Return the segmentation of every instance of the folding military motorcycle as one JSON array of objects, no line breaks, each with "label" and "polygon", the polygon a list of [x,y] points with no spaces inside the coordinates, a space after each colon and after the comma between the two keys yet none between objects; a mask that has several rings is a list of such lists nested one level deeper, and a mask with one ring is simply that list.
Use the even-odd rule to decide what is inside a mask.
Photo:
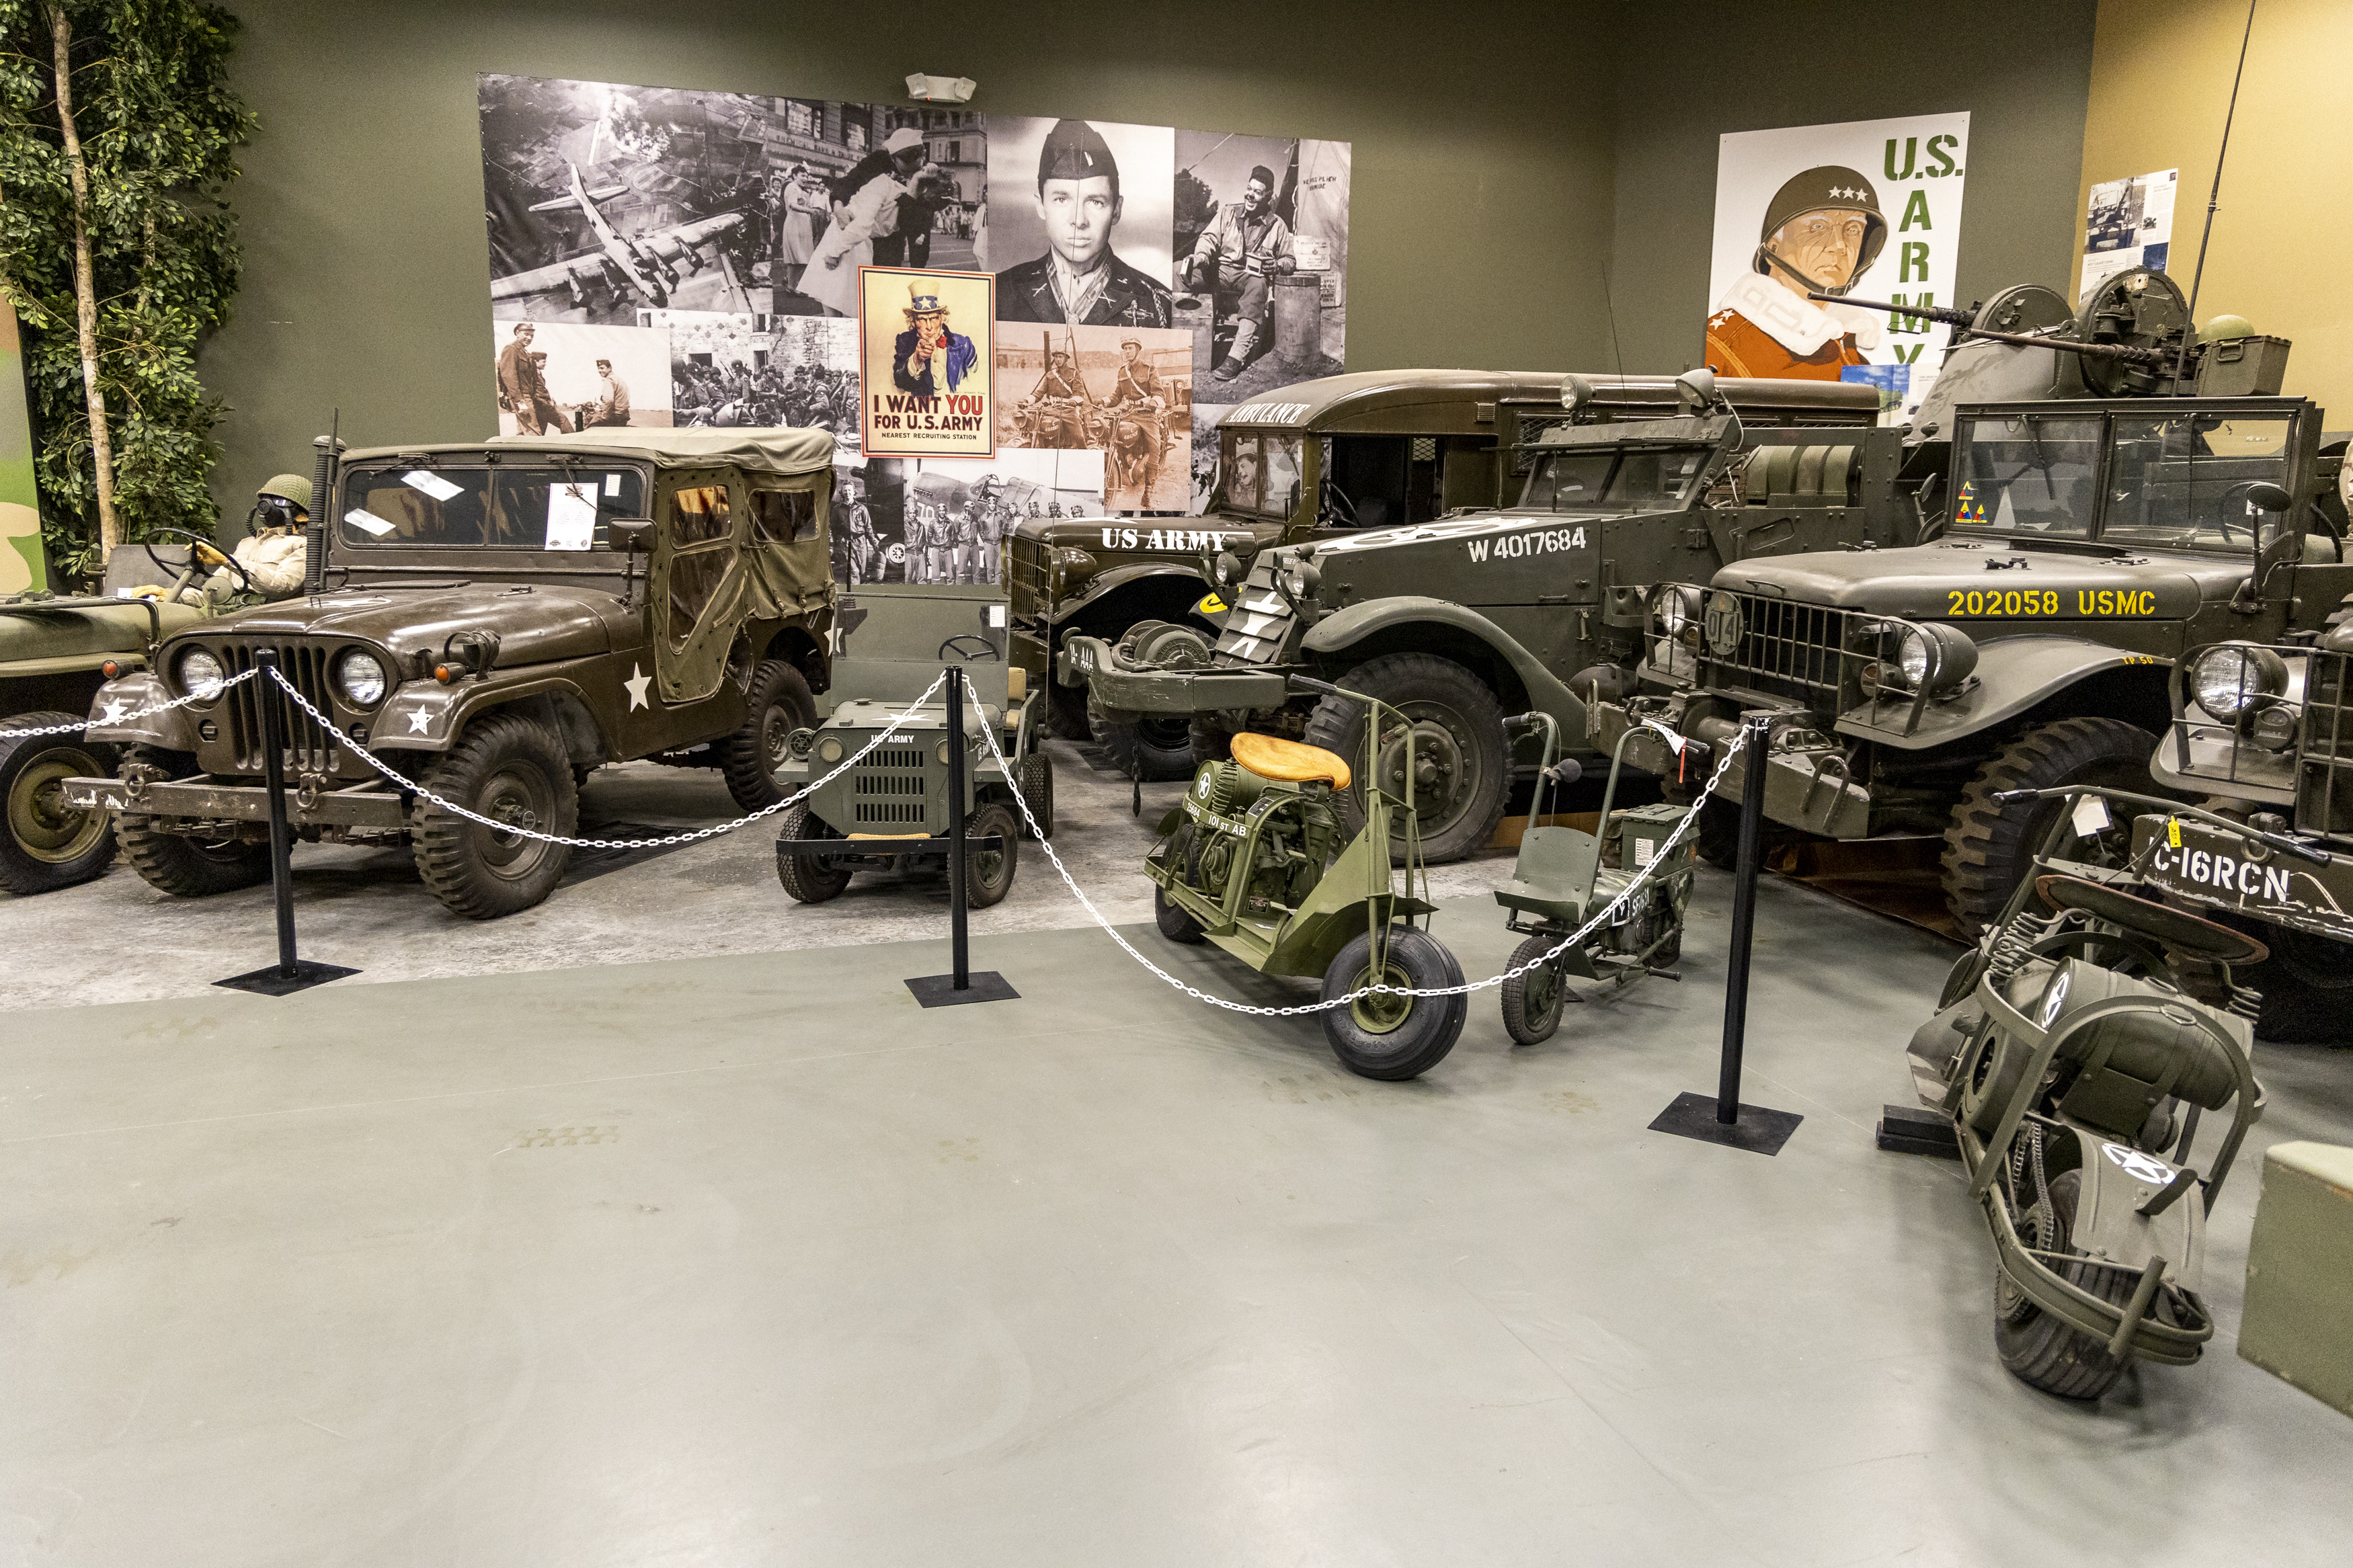
[{"label": "folding military motorcycle", "polygon": [[1611,762],[1596,835],[1566,826],[1542,826],[1549,788],[1575,782],[1581,773],[1575,758],[1558,760],[1558,725],[1549,713],[1535,711],[1506,721],[1507,731],[1540,725],[1546,733],[1538,778],[1512,880],[1494,896],[1508,911],[1507,929],[1527,936],[1512,955],[1511,967],[1531,963],[1554,948],[1649,871],[1651,876],[1613,914],[1609,923],[1546,963],[1504,983],[1501,1001],[1505,1029],[1517,1045],[1540,1044],[1556,1031],[1567,1000],[1591,1001],[1572,992],[1570,979],[1603,982],[1600,995],[1651,973],[1680,980],[1663,967],[1677,960],[1693,880],[1693,847],[1688,841],[1666,847],[1683,809],[1668,804],[1613,811],[1626,739],[1621,737]]},{"label": "folding military motorcycle", "polygon": [[[1413,802],[1414,727],[1396,710],[1354,691],[1293,675],[1293,685],[1363,704],[1369,712],[1362,757],[1364,826],[1351,837],[1344,824],[1342,797],[1352,783],[1351,764],[1325,749],[1248,731],[1232,736],[1231,759],[1201,765],[1183,803],[1166,816],[1144,868],[1155,885],[1155,920],[1164,937],[1185,943],[1213,942],[1263,973],[1321,976],[1326,1002],[1376,984],[1424,990],[1461,984],[1461,971],[1450,951],[1412,920],[1432,913],[1428,893]],[[1469,1010],[1465,994],[1429,997],[1375,991],[1320,1013],[1326,1037],[1342,1064],[1363,1077],[1391,1080],[1412,1079],[1436,1065],[1455,1045]],[[1391,865],[1391,814],[1402,814],[1404,853]]]},{"label": "folding military motorcycle", "polygon": [[[2258,996],[2234,975],[2268,954],[2253,937],[2156,901],[2117,846],[2127,832],[2107,810],[2110,803],[2199,821],[2233,835],[2250,857],[2309,856],[2308,847],[2176,803],[2103,788],[2075,786],[2017,794],[2073,802],[2054,824],[2001,918],[1954,968],[1936,1016],[1915,1035],[1908,1054],[1922,1101],[1949,1116],[1974,1197],[1982,1203],[1996,1246],[1995,1340],[2003,1365],[2031,1386],[2071,1399],[2097,1399],[2116,1383],[2129,1358],[2184,1365],[2198,1360],[2215,1323],[2200,1292],[2206,1216],[2263,1100],[2249,1058]],[[2231,1110],[2231,1125],[2202,1173],[2189,1163],[2201,1113]]]}]

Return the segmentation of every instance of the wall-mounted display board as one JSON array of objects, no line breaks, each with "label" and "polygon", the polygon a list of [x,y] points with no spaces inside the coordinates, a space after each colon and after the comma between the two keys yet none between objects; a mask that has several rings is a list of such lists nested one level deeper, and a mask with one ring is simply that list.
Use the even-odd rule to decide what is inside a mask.
[{"label": "wall-mounted display board", "polygon": [[[998,462],[1001,491],[1071,510],[1181,513],[1198,509],[1194,452],[1228,405],[1345,366],[1350,145],[1343,142],[493,75],[479,82],[501,429],[512,434],[617,425],[823,426],[837,433],[880,542],[884,498],[915,494],[907,474],[949,461]],[[911,395],[885,358],[902,333],[916,333],[923,277],[952,322],[910,351],[919,371],[935,342],[956,388],[886,431],[873,424],[881,398]],[[902,537],[864,551],[893,580],[966,580],[996,557],[976,542],[967,558]],[[974,457],[911,449],[953,427]],[[1086,453],[1030,475],[1018,453]],[[986,426],[976,431],[919,422],[972,417],[968,397],[981,398]],[[847,580],[879,580],[858,567],[847,544],[839,566]],[[976,301],[991,294],[995,318],[973,331]],[[957,342],[976,346],[982,375],[974,379]]]},{"label": "wall-mounted display board", "polygon": [[1720,141],[1706,342],[1707,363],[1725,374],[1873,382],[1882,387],[1891,420],[1917,406],[1940,363],[1951,329],[1927,320],[1807,298],[1812,292],[1919,306],[1952,305],[1970,116],[1961,112],[1725,134]]}]

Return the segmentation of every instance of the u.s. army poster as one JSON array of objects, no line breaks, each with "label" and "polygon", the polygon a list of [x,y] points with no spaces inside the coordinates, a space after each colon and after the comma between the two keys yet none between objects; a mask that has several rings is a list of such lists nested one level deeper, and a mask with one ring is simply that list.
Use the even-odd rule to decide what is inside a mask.
[{"label": "u.s. army poster", "polygon": [[868,457],[988,458],[995,454],[993,309],[995,279],[988,274],[866,266],[860,270],[860,447]]}]

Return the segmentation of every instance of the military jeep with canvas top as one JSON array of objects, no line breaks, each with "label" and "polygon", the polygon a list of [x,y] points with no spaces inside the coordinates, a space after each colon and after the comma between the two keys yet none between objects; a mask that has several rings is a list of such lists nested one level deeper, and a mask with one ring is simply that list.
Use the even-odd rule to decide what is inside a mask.
[{"label": "military jeep with canvas top", "polygon": [[[149,670],[121,677],[100,691],[90,739],[128,748],[119,779],[73,779],[69,796],[112,809],[124,854],[153,886],[185,897],[244,887],[268,876],[260,704],[280,707],[294,830],[305,840],[407,845],[434,893],[457,913],[488,919],[537,904],[563,874],[569,850],[512,830],[575,836],[580,783],[601,763],[642,759],[722,771],[736,805],[750,812],[776,803],[789,733],[817,721],[814,693],[828,685],[834,598],[827,542],[833,438],[823,431],[613,429],[557,437],[353,451],[337,462],[313,531],[309,597],[259,607],[169,637]],[[331,727],[323,729],[260,677],[227,686],[264,649]],[[104,719],[109,703],[134,710],[192,693],[196,703],[128,723]],[[483,826],[432,803],[427,791],[507,826]],[[363,749],[388,763],[393,780],[370,766]]]}]

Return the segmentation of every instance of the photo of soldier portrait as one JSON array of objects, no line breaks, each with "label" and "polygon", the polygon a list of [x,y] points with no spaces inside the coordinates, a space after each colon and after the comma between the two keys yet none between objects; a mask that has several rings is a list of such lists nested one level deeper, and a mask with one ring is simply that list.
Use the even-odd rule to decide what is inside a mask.
[{"label": "photo of soldier portrait", "polygon": [[1881,313],[1809,300],[1810,292],[1846,295],[1878,258],[1890,230],[1871,182],[1852,167],[1826,165],[1806,170],[1783,182],[1765,209],[1750,268],[1737,276],[1719,299],[1706,324],[1705,360],[1720,375],[1840,380],[1844,368],[1866,364],[1868,352],[1879,345],[1885,319]]},{"label": "photo of soldier portrait", "polygon": [[1287,384],[1341,372],[1345,332],[1345,265],[1348,182],[1346,144],[1180,130],[1176,134],[1175,324],[1197,332],[1197,376],[1225,403],[1243,403]]},{"label": "photo of soldier portrait", "polygon": [[990,120],[988,242],[996,258],[1033,257],[997,271],[997,320],[1081,325],[1168,328],[1173,321],[1169,276],[1174,132],[1166,128],[1100,124],[1076,120],[1050,121]]},{"label": "photo of soldier portrait", "polygon": [[670,333],[665,329],[566,322],[491,322],[496,350],[494,370],[500,433],[506,435],[561,435],[602,426],[667,426],[672,423]]},{"label": "photo of soldier portrait", "polygon": [[1180,329],[1048,328],[1032,337],[1018,327],[1004,324],[997,345],[999,447],[1095,451],[1105,455],[1103,502],[1110,511],[1184,513],[1190,504],[1194,335]]}]

